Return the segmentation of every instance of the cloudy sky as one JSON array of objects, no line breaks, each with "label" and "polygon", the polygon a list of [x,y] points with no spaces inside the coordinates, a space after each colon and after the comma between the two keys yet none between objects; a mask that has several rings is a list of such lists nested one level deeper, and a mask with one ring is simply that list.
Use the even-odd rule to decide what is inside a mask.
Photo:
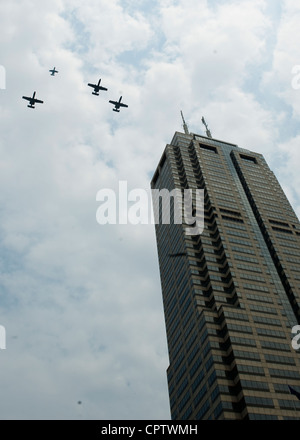
[{"label": "cloudy sky", "polygon": [[[101,202],[96,200],[99,189],[113,189],[119,202],[119,182],[126,182],[128,192],[137,188],[149,190],[151,178],[165,146],[176,131],[182,131],[181,109],[192,133],[204,134],[201,117],[205,116],[213,137],[262,153],[278,178],[298,216],[300,212],[300,74],[299,32],[300,6],[293,0],[102,0],[9,0],[0,5],[0,128],[0,324],[6,328],[6,349],[0,349],[0,419],[94,419],[107,420],[170,419],[166,375],[168,359],[155,237],[153,225],[112,224],[100,225],[95,216]],[[94,97],[86,83],[100,80],[108,90]],[[121,95],[129,107],[116,114],[108,101],[118,99]],[[21,96],[33,94],[45,101],[31,110]],[[49,70],[55,66],[59,72],[55,77],[50,77]]]}]

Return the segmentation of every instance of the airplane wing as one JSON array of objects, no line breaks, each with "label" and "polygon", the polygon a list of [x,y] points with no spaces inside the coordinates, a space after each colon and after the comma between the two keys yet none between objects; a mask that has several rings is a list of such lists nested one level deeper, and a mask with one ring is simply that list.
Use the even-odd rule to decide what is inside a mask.
[{"label": "airplane wing", "polygon": [[31,99],[31,97],[22,96],[23,99],[30,101]]},{"label": "airplane wing", "polygon": [[99,86],[101,90],[107,91],[108,89],[104,87],[100,86]]},{"label": "airplane wing", "polygon": [[37,103],[44,103],[44,101],[36,99],[34,99],[34,102]]},{"label": "airplane wing", "polygon": [[88,83],[88,86],[95,88],[97,85],[95,84]]},{"label": "airplane wing", "polygon": [[110,100],[109,103],[111,103],[115,105],[116,106],[120,105],[119,104],[119,102],[114,101]]},{"label": "airplane wing", "polygon": [[117,104],[122,107],[128,107],[128,105],[121,103]]}]

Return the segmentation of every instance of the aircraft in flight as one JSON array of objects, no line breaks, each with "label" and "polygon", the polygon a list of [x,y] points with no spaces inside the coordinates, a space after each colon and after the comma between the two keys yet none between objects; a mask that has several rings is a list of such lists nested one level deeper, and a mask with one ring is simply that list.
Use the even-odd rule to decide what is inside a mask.
[{"label": "aircraft in flight", "polygon": [[119,99],[119,101],[114,101],[110,100],[109,103],[111,103],[116,107],[112,109],[112,110],[116,112],[120,112],[120,107],[128,107],[128,105],[123,103],[121,103],[122,97],[122,95]]},{"label": "aircraft in flight", "polygon": [[56,72],[57,74],[58,72],[54,66],[54,68],[49,70],[50,73],[51,71],[51,76],[54,76]]},{"label": "aircraft in flight", "polygon": [[88,86],[92,87],[93,89],[94,87],[94,91],[91,93],[98,96],[99,95],[99,91],[102,90],[103,90],[107,91],[108,89],[104,87],[100,86],[101,80],[102,79],[99,79],[98,84],[94,84],[88,83]]},{"label": "aircraft in flight", "polygon": [[22,96],[22,98],[29,101],[29,105],[26,106],[30,108],[35,108],[35,103],[42,103],[44,102],[35,98],[36,92],[35,90],[32,97],[30,97]]}]

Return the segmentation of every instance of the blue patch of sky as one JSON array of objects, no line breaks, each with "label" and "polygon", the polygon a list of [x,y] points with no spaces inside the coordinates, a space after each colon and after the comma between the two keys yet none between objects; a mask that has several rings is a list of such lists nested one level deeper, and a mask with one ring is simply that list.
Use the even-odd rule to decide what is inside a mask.
[{"label": "blue patch of sky", "polygon": [[[116,58],[117,63],[120,64],[126,69],[126,64],[127,66],[131,66],[133,67],[139,72],[145,71],[147,68],[146,64],[147,60],[151,57],[151,53],[153,49],[154,48],[149,46],[142,50],[135,50],[137,49],[129,50],[125,51],[118,55]],[[142,81],[142,77],[140,77],[141,79]]]},{"label": "blue patch of sky", "polygon": [[113,116],[117,116],[117,118],[119,114],[114,112],[113,112],[114,114],[110,120],[110,133],[113,137],[115,135],[120,126],[119,121]]},{"label": "blue patch of sky", "polygon": [[278,132],[278,136],[276,140],[278,142],[286,141],[288,138],[293,137],[299,132],[299,121],[294,119],[292,113],[293,111],[291,106],[286,103],[286,101],[279,96],[281,91],[281,83],[276,84],[275,80],[269,85],[264,86],[262,83],[263,75],[270,70],[268,66],[260,65],[253,66],[248,67],[248,76],[244,83],[243,87],[246,92],[251,93],[262,108],[269,112],[273,113],[283,114],[284,116],[281,121]]},{"label": "blue patch of sky", "polygon": [[22,269],[23,265],[23,255],[19,252],[12,251],[8,248],[2,245],[1,248],[2,249],[0,257],[0,274],[2,273],[11,274]]},{"label": "blue patch of sky", "polygon": [[137,49],[125,51],[117,57],[119,63],[133,65],[138,69],[143,69],[145,60],[146,62],[153,52],[160,52],[162,49],[166,41],[163,31],[160,25],[159,15],[160,13],[160,2],[157,0],[122,0],[121,3],[124,11],[133,17],[138,13],[145,17],[145,18],[150,25],[153,32],[153,35],[147,47],[143,49],[135,50]]},{"label": "blue patch of sky", "polygon": [[3,314],[4,310],[6,313],[11,310],[15,310],[18,305],[19,307],[20,303],[20,302],[16,294],[12,294],[10,290],[5,287],[4,285],[0,284],[1,292],[1,306],[0,310],[1,310]]},{"label": "blue patch of sky", "polygon": [[112,160],[108,160],[106,163],[106,164],[108,167],[113,169],[114,168],[115,168],[114,162]]},{"label": "blue patch of sky", "polygon": [[[142,70],[146,68],[146,64],[149,59],[153,57],[157,53],[162,53],[164,49],[164,46],[167,40],[161,28],[152,25],[153,36],[146,47],[142,49],[137,49],[127,50],[121,53],[117,58],[118,62],[124,65],[131,65],[138,69]],[[166,53],[164,57],[167,57]]]},{"label": "blue patch of sky", "polygon": [[144,59],[147,57],[148,53],[148,49],[143,49],[145,50],[128,50],[121,53],[117,58],[117,62],[123,65],[134,65],[138,70],[138,68],[142,69]]},{"label": "blue patch of sky", "polygon": [[[15,308],[19,302],[17,297],[19,292],[14,291],[13,293],[10,288],[6,286],[6,280],[12,280],[18,277],[16,275],[21,273],[23,269],[23,261],[22,257],[17,252],[11,251],[4,247],[2,247],[0,259],[0,279],[1,301],[1,310],[5,309],[7,310]],[[6,274],[3,279],[2,274]]]},{"label": "blue patch of sky", "polygon": [[148,16],[154,14],[152,13],[157,13],[158,10],[160,6],[160,2],[157,0],[121,0],[121,5],[125,11],[133,15],[137,12],[141,12],[143,15]]},{"label": "blue patch of sky", "polygon": [[[121,53],[116,59],[117,62],[125,66],[127,65],[134,66],[137,70],[142,70],[144,66],[144,62],[148,59],[152,51],[160,51],[165,41],[163,33],[160,27],[157,23],[157,15],[159,12],[159,2],[147,0],[141,1],[129,0],[125,0],[121,2],[122,9],[127,13],[133,16],[137,13],[141,13],[149,23],[154,32],[153,36],[147,47],[140,49],[127,50]],[[65,45],[67,49],[80,55],[84,55],[88,53],[92,44],[90,34],[85,25],[78,16],[77,9],[74,9],[61,14],[62,18],[70,24],[74,32],[75,40]],[[89,63],[88,59],[85,59],[85,69],[91,73],[95,73],[99,70]]]},{"label": "blue patch of sky", "polygon": [[215,11],[217,10],[219,6],[229,4],[227,3],[231,3],[227,0],[210,0],[208,1],[207,2],[207,6],[211,9]]},{"label": "blue patch of sky", "polygon": [[73,51],[80,54],[87,52],[91,44],[90,39],[90,34],[87,30],[84,24],[78,17],[76,8],[72,10],[68,11],[61,14],[62,18],[68,22],[71,26],[74,32],[76,38],[73,42],[68,44],[68,48]]},{"label": "blue patch of sky", "polygon": [[149,181],[150,183],[154,175],[155,171],[155,169],[152,170],[147,172],[147,177]]},{"label": "blue patch of sky", "polygon": [[267,27],[265,35],[263,36],[265,45],[264,52],[264,57],[263,61],[259,64],[253,62],[253,64],[248,66],[248,74],[244,85],[246,89],[250,91],[255,92],[256,96],[264,98],[265,90],[260,88],[260,84],[264,73],[272,69],[273,57],[274,50],[276,46],[278,29],[280,23],[281,15],[281,6],[279,1],[274,0],[271,5],[267,2],[267,7],[265,11],[266,19],[270,20],[271,24]]}]

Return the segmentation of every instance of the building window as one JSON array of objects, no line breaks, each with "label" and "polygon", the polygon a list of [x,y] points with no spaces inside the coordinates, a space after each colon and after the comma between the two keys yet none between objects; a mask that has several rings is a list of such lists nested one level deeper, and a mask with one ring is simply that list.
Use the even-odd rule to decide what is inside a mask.
[{"label": "building window", "polygon": [[200,148],[203,149],[213,152],[216,154],[218,154],[217,148],[216,147],[204,144],[200,144]]},{"label": "building window", "polygon": [[289,224],[285,222],[281,222],[276,220],[269,219],[269,222],[276,225],[285,227],[289,227]]},{"label": "building window", "polygon": [[257,161],[255,157],[243,154],[240,154],[241,159],[257,164]]}]

